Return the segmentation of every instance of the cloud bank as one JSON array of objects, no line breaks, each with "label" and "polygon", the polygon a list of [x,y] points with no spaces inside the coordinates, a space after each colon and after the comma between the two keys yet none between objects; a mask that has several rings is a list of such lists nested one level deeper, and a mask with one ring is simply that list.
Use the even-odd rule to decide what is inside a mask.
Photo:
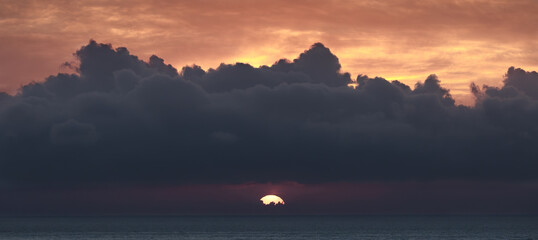
[{"label": "cloud bank", "polygon": [[476,97],[475,107],[457,106],[448,89],[442,88],[439,79],[433,75],[411,87],[399,82],[359,75],[356,79],[359,85],[355,90],[346,86],[352,81],[350,74],[342,72],[338,58],[319,42],[292,61],[282,59],[271,66],[253,67],[244,63],[226,64],[206,71],[197,66],[186,66],[180,71],[154,55],[146,62],[133,55],[126,49],[91,41],[74,54],[81,61],[76,74],[60,74],[23,86],[17,95],[0,94],[0,182],[7,185],[28,184],[137,183],[223,183],[293,181],[311,183],[344,181],[468,179],[487,180],[536,180],[538,163],[538,74],[513,67],[508,70],[502,87],[471,85],[471,91]]}]

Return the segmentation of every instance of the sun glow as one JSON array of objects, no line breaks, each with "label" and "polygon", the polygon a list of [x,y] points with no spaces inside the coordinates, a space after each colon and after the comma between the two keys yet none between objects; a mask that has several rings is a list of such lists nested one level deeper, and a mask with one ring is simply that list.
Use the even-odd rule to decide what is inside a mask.
[{"label": "sun glow", "polygon": [[275,205],[281,204],[284,205],[285,203],[282,198],[278,197],[280,196],[272,195],[266,195],[259,200],[262,201],[264,205],[270,205],[272,202]]},{"label": "sun glow", "polygon": [[351,88],[356,89],[358,87],[358,83],[354,82],[353,83],[349,83],[347,86]]}]

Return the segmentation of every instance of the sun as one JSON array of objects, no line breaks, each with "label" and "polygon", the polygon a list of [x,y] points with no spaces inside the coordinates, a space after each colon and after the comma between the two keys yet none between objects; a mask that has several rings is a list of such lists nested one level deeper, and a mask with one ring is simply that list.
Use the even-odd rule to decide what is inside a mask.
[{"label": "sun", "polygon": [[266,195],[259,200],[262,201],[264,205],[268,205],[272,204],[276,205],[280,204],[284,205],[285,203],[282,198],[278,197],[280,196],[272,195]]}]

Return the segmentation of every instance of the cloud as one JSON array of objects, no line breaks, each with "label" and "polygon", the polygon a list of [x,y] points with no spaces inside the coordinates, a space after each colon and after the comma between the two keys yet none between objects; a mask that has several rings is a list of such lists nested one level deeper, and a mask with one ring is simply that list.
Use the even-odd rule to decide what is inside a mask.
[{"label": "cloud", "polygon": [[291,62],[286,59],[281,59],[271,66],[264,66],[257,68],[245,63],[237,63],[232,65],[222,64],[215,70],[211,69],[206,74],[199,66],[187,67],[183,68],[183,79],[188,80],[195,81],[199,84],[207,91],[211,93],[216,92],[227,92],[236,89],[244,89],[251,88],[258,85],[270,87],[274,87],[283,83],[291,84],[296,83],[322,83],[330,87],[345,86],[352,81],[349,74],[340,72],[341,67],[337,57],[330,52],[330,50],[320,43],[315,43],[310,50],[304,52],[296,59]]},{"label": "cloud", "polygon": [[60,74],[23,86],[17,95],[0,94],[0,179],[8,184],[125,183],[143,182],[148,183],[223,183],[282,181],[316,182],[391,180],[477,179],[486,180],[536,180],[537,155],[538,81],[536,73],[510,67],[502,88],[471,86],[477,100],[474,107],[456,105],[448,89],[442,87],[437,76],[432,75],[412,88],[400,82],[358,75],[356,90],[346,86],[351,80],[349,73],[341,72],[338,58],[321,43],[317,43],[293,60],[280,60],[271,66],[254,67],[244,63],[226,64],[206,71],[195,65],[184,67],[180,72],[157,56],[152,56],[147,63],[130,54],[127,49],[91,41],[74,53],[80,62],[77,74]]},{"label": "cloud", "polygon": [[75,144],[73,145],[84,144],[90,144],[96,141],[97,136],[96,135],[94,126],[90,124],[83,124],[76,121],[72,119],[70,119],[63,123],[57,124],[51,127],[51,142],[55,144],[66,145]]},{"label": "cloud", "polygon": [[[176,66],[195,63],[207,68],[216,67],[222,62],[242,61],[257,66],[261,64],[269,65],[280,57],[292,58],[312,42],[324,42],[340,59],[343,69],[354,74],[361,73],[399,80],[409,85],[434,72],[442,79],[445,87],[449,87],[457,101],[470,105],[473,99],[466,90],[470,81],[497,86],[501,82],[496,80],[508,66],[515,65],[529,69],[536,69],[536,38],[538,31],[534,23],[538,21],[538,4],[532,0],[511,1],[507,0],[475,1],[447,0],[443,1],[391,0],[373,2],[369,0],[351,1],[304,1],[262,0],[252,3],[244,0],[196,2],[175,1],[145,2],[100,1],[62,3],[14,1],[4,1],[0,16],[0,55],[5,59],[0,66],[0,90],[14,93],[19,86],[57,72],[59,63],[71,61],[70,54],[82,42],[91,37],[124,45],[144,59],[155,53]],[[455,69],[476,74],[455,76],[449,73]],[[65,65],[61,69],[71,72]]]}]

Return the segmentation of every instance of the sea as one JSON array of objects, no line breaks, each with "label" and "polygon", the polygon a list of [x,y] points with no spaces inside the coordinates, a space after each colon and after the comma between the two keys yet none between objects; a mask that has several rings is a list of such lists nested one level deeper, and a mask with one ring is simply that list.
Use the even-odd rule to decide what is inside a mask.
[{"label": "sea", "polygon": [[295,239],[299,240],[306,239],[374,239],[378,240],[387,239],[520,239],[525,240],[534,239],[538,240],[538,216],[232,216],[184,216],[180,217],[0,217],[0,239],[4,240],[19,239],[27,239],[31,240],[50,239],[171,239],[236,240]]}]

